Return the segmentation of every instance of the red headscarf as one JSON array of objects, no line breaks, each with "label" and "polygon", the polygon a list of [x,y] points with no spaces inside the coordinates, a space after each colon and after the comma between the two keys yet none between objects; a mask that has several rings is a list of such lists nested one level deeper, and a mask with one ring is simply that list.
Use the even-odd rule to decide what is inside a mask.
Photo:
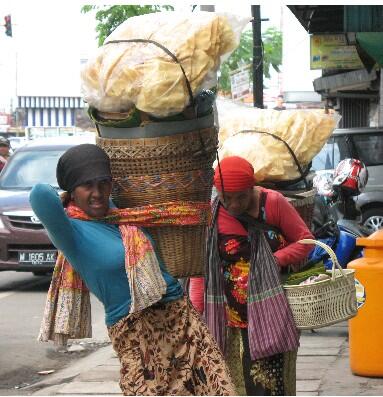
[{"label": "red headscarf", "polygon": [[[235,192],[243,191],[253,187],[255,185],[254,172],[254,168],[248,161],[241,157],[237,156],[231,156],[223,159],[215,169],[214,181],[214,185],[218,191]],[[222,179],[223,181],[223,189],[222,186]]]}]

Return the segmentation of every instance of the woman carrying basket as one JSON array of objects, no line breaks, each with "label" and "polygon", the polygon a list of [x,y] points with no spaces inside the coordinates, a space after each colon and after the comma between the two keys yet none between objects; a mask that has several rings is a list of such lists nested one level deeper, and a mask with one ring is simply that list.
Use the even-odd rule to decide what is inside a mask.
[{"label": "woman carrying basket", "polygon": [[[33,209],[47,230],[53,243],[60,251],[49,292],[40,334],[40,340],[54,339],[61,324],[78,324],[67,337],[89,336],[89,298],[84,283],[104,305],[106,323],[113,346],[121,362],[120,385],[124,395],[232,395],[234,391],[224,360],[208,329],[184,294],[179,282],[170,275],[153,250],[152,240],[146,231],[136,226],[149,226],[173,223],[182,224],[198,220],[199,213],[185,203],[181,211],[178,204],[170,203],[159,206],[149,206],[132,209],[122,209],[110,208],[110,196],[112,185],[110,162],[106,153],[96,145],[82,144],[67,150],[60,158],[57,167],[58,186],[66,192],[61,198],[50,185],[38,184],[31,190],[30,201]],[[60,302],[67,308],[70,301],[74,307],[80,302],[76,318],[73,313],[63,312]]]},{"label": "woman carrying basket", "polygon": [[[213,203],[213,212],[208,241],[208,269],[205,281],[201,278],[191,278],[190,283],[190,298],[200,312],[204,312],[206,321],[226,357],[238,394],[243,395],[294,395],[296,379],[296,357],[299,344],[299,334],[281,284],[281,274],[290,265],[298,267],[313,248],[296,242],[301,239],[313,238],[311,233],[300,216],[283,195],[276,191],[255,186],[254,169],[248,161],[240,157],[225,157],[215,171],[214,184],[219,194]],[[205,283],[205,296],[203,300],[204,288]]]}]

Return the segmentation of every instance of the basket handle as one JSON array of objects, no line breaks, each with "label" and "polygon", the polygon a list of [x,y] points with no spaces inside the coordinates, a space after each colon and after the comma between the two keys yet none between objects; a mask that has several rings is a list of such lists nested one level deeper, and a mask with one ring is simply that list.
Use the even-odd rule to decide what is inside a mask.
[{"label": "basket handle", "polygon": [[307,189],[308,189],[308,185],[307,181],[305,177],[307,174],[303,169],[294,152],[291,148],[287,142],[280,137],[272,133],[271,133],[264,131],[255,130],[251,129],[252,130],[245,130],[237,131],[237,132],[233,134],[233,136],[238,134],[245,133],[255,133],[264,134],[268,135],[281,142],[285,145],[287,149],[294,161],[301,176],[301,178],[304,182]]},{"label": "basket handle", "polygon": [[347,277],[343,269],[340,265],[335,253],[334,252],[331,247],[324,243],[323,242],[312,239],[303,239],[298,241],[298,243],[305,244],[312,244],[317,245],[324,249],[329,255],[332,261],[332,281],[335,281],[335,266],[337,267],[343,277]]},{"label": "basket handle", "polygon": [[188,92],[190,103],[190,104],[194,110],[194,114],[195,112],[195,101],[194,99],[192,90],[191,85],[184,69],[181,63],[173,53],[167,48],[161,44],[153,40],[147,39],[120,39],[118,40],[112,40],[105,43],[105,45],[117,43],[149,43],[154,45],[162,49],[165,53],[171,57],[173,61],[177,63],[179,65],[183,75],[184,76],[186,85]]}]

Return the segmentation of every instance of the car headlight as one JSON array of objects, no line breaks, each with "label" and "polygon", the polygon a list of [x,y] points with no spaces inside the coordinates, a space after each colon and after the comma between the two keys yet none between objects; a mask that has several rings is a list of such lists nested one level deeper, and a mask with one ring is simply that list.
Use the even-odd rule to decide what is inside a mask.
[{"label": "car headlight", "polygon": [[2,220],[1,215],[0,218],[0,230],[3,229],[5,229],[5,226]]}]

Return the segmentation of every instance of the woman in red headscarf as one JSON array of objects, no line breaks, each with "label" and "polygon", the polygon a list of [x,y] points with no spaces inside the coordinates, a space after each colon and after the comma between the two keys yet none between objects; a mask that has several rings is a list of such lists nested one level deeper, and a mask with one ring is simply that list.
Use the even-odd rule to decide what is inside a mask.
[{"label": "woman in red headscarf", "polygon": [[307,226],[294,208],[281,193],[255,185],[254,170],[249,161],[233,155],[222,160],[215,171],[214,184],[218,194],[213,204],[213,213],[208,242],[208,270],[206,279],[196,278],[190,280],[190,298],[197,309],[204,314],[206,322],[226,356],[239,395],[295,395],[296,373],[296,355],[299,344],[299,333],[295,325],[290,308],[282,288],[280,274],[287,270],[290,265],[298,267],[308,255],[312,247],[298,243],[299,239],[314,238]]}]

